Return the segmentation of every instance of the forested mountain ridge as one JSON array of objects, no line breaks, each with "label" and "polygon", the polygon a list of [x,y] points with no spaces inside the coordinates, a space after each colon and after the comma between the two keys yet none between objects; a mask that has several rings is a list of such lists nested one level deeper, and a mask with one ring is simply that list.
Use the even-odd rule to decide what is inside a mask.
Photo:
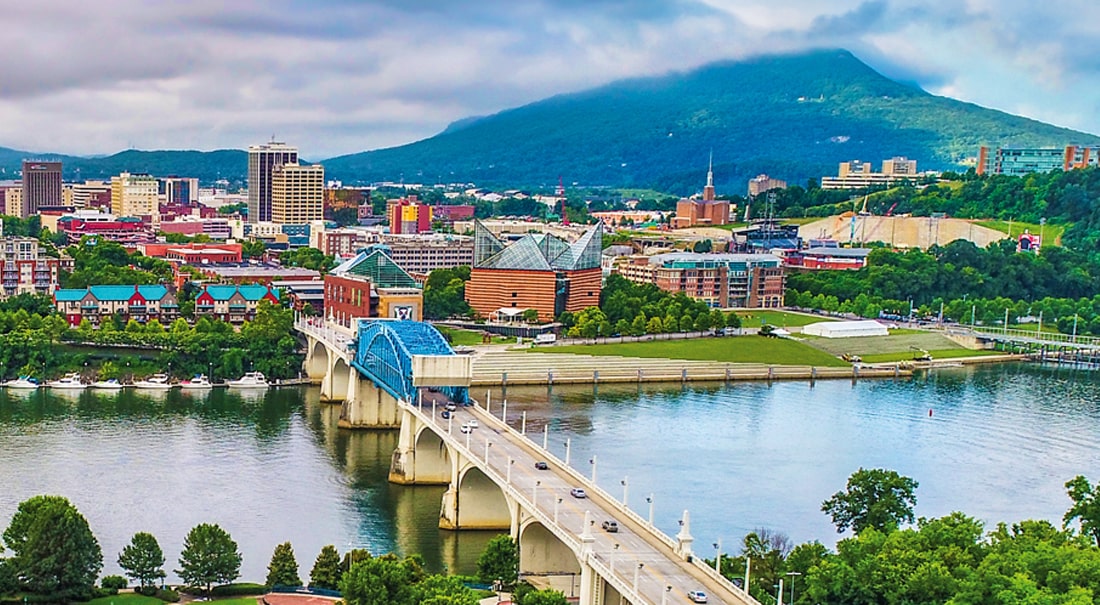
[{"label": "forested mountain ridge", "polygon": [[738,194],[749,178],[763,172],[795,183],[835,173],[838,162],[857,158],[873,162],[901,155],[918,160],[918,169],[958,169],[961,159],[976,156],[979,145],[1051,146],[1100,143],[1100,138],[928,93],[883,77],[846,50],[823,50],[799,54],[763,56],[739,62],[714,63],[688,72],[620,81],[583,92],[561,95],[489,116],[458,121],[434,137],[403,146],[333,158],[324,162],[330,175],[345,181],[403,179],[407,182],[468,181],[480,184],[554,185],[561,174],[567,181],[590,185],[643,186],[679,193],[695,192],[703,183],[709,151],[714,150],[717,189]]}]

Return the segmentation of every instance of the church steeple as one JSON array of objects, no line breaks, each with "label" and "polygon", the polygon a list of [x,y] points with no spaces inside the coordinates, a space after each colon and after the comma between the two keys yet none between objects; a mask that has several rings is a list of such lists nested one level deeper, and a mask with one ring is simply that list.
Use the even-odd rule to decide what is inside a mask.
[{"label": "church steeple", "polygon": [[703,192],[703,201],[715,201],[715,190],[713,182],[713,151],[711,151],[708,165],[707,180]]}]

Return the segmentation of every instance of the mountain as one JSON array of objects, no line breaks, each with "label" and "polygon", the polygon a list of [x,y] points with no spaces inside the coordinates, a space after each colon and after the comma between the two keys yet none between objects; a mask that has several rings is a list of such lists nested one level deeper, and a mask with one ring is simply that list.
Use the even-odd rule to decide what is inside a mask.
[{"label": "mountain", "polygon": [[0,147],[0,180],[16,178],[24,159],[59,160],[63,162],[63,177],[67,180],[106,180],[125,171],[133,173],[147,173],[159,176],[177,176],[197,177],[204,184],[223,179],[242,184],[247,178],[247,152],[240,150],[219,150],[206,152],[190,150],[147,151],[129,150],[107,156],[93,157],[66,156],[53,153],[36,153]]},{"label": "mountain", "polygon": [[586,185],[650,187],[683,193],[700,190],[711,150],[718,192],[742,193],[747,180],[760,173],[798,183],[836,173],[838,162],[859,158],[879,165],[882,160],[901,155],[918,160],[918,169],[957,169],[963,159],[976,156],[979,145],[1057,146],[1100,143],[1099,137],[933,95],[882,76],[846,50],[823,50],[797,54],[763,56],[743,61],[711,64],[691,71],[620,81],[583,92],[561,95],[485,117],[459,120],[434,137],[397,147],[325,159],[327,176],[347,183],[403,179],[407,182],[474,182],[480,185],[540,186],[556,184],[559,177]]}]

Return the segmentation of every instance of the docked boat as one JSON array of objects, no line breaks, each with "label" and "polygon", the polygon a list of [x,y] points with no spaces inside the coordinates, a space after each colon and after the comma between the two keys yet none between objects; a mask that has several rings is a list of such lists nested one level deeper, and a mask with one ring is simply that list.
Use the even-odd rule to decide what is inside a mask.
[{"label": "docked boat", "polygon": [[93,389],[112,390],[118,390],[123,388],[124,386],[119,380],[113,378],[111,379],[96,381],[89,386]]},{"label": "docked boat", "polygon": [[179,386],[183,389],[190,389],[194,390],[203,389],[213,389],[213,384],[205,374],[199,374],[190,379],[180,382]]},{"label": "docked boat", "polygon": [[17,378],[3,383],[3,386],[10,389],[27,390],[33,390],[38,389],[40,385],[36,379],[28,376],[20,376]]},{"label": "docked boat", "polygon": [[150,390],[169,390],[177,386],[170,382],[169,376],[165,374],[155,374],[142,380],[134,382],[134,386],[139,389]]},{"label": "docked boat", "polygon": [[227,381],[227,385],[232,388],[251,388],[255,389],[262,388],[268,388],[270,384],[262,373],[258,372],[248,372],[239,379]]},{"label": "docked boat", "polygon": [[81,390],[87,386],[81,379],[81,375],[78,373],[69,373],[59,379],[47,382],[45,385],[52,389]]}]

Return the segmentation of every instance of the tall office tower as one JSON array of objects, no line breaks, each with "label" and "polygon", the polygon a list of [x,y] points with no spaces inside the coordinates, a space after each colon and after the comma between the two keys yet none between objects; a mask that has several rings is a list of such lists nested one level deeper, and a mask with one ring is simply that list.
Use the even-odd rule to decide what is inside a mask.
[{"label": "tall office tower", "polygon": [[324,180],[324,169],[322,165],[301,166],[296,162],[275,166],[272,171],[271,184],[271,194],[270,221],[277,224],[305,224],[317,220],[323,220]]},{"label": "tall office tower", "polygon": [[22,167],[23,216],[27,217],[37,214],[40,207],[58,206],[62,205],[62,163],[54,161],[43,161],[23,160]]},{"label": "tall office tower", "polygon": [[248,151],[248,220],[251,223],[268,222],[272,221],[272,199],[271,190],[273,170],[276,166],[298,162],[298,148],[279,142],[272,142],[264,144],[249,146]]},{"label": "tall office tower", "polygon": [[158,179],[159,185],[159,193],[165,204],[177,206],[189,206],[198,203],[198,188],[198,178],[164,177]]},{"label": "tall office tower", "polygon": [[152,217],[158,215],[158,182],[156,178],[146,174],[132,174],[124,172],[111,179],[111,209],[114,214],[120,217]]}]

